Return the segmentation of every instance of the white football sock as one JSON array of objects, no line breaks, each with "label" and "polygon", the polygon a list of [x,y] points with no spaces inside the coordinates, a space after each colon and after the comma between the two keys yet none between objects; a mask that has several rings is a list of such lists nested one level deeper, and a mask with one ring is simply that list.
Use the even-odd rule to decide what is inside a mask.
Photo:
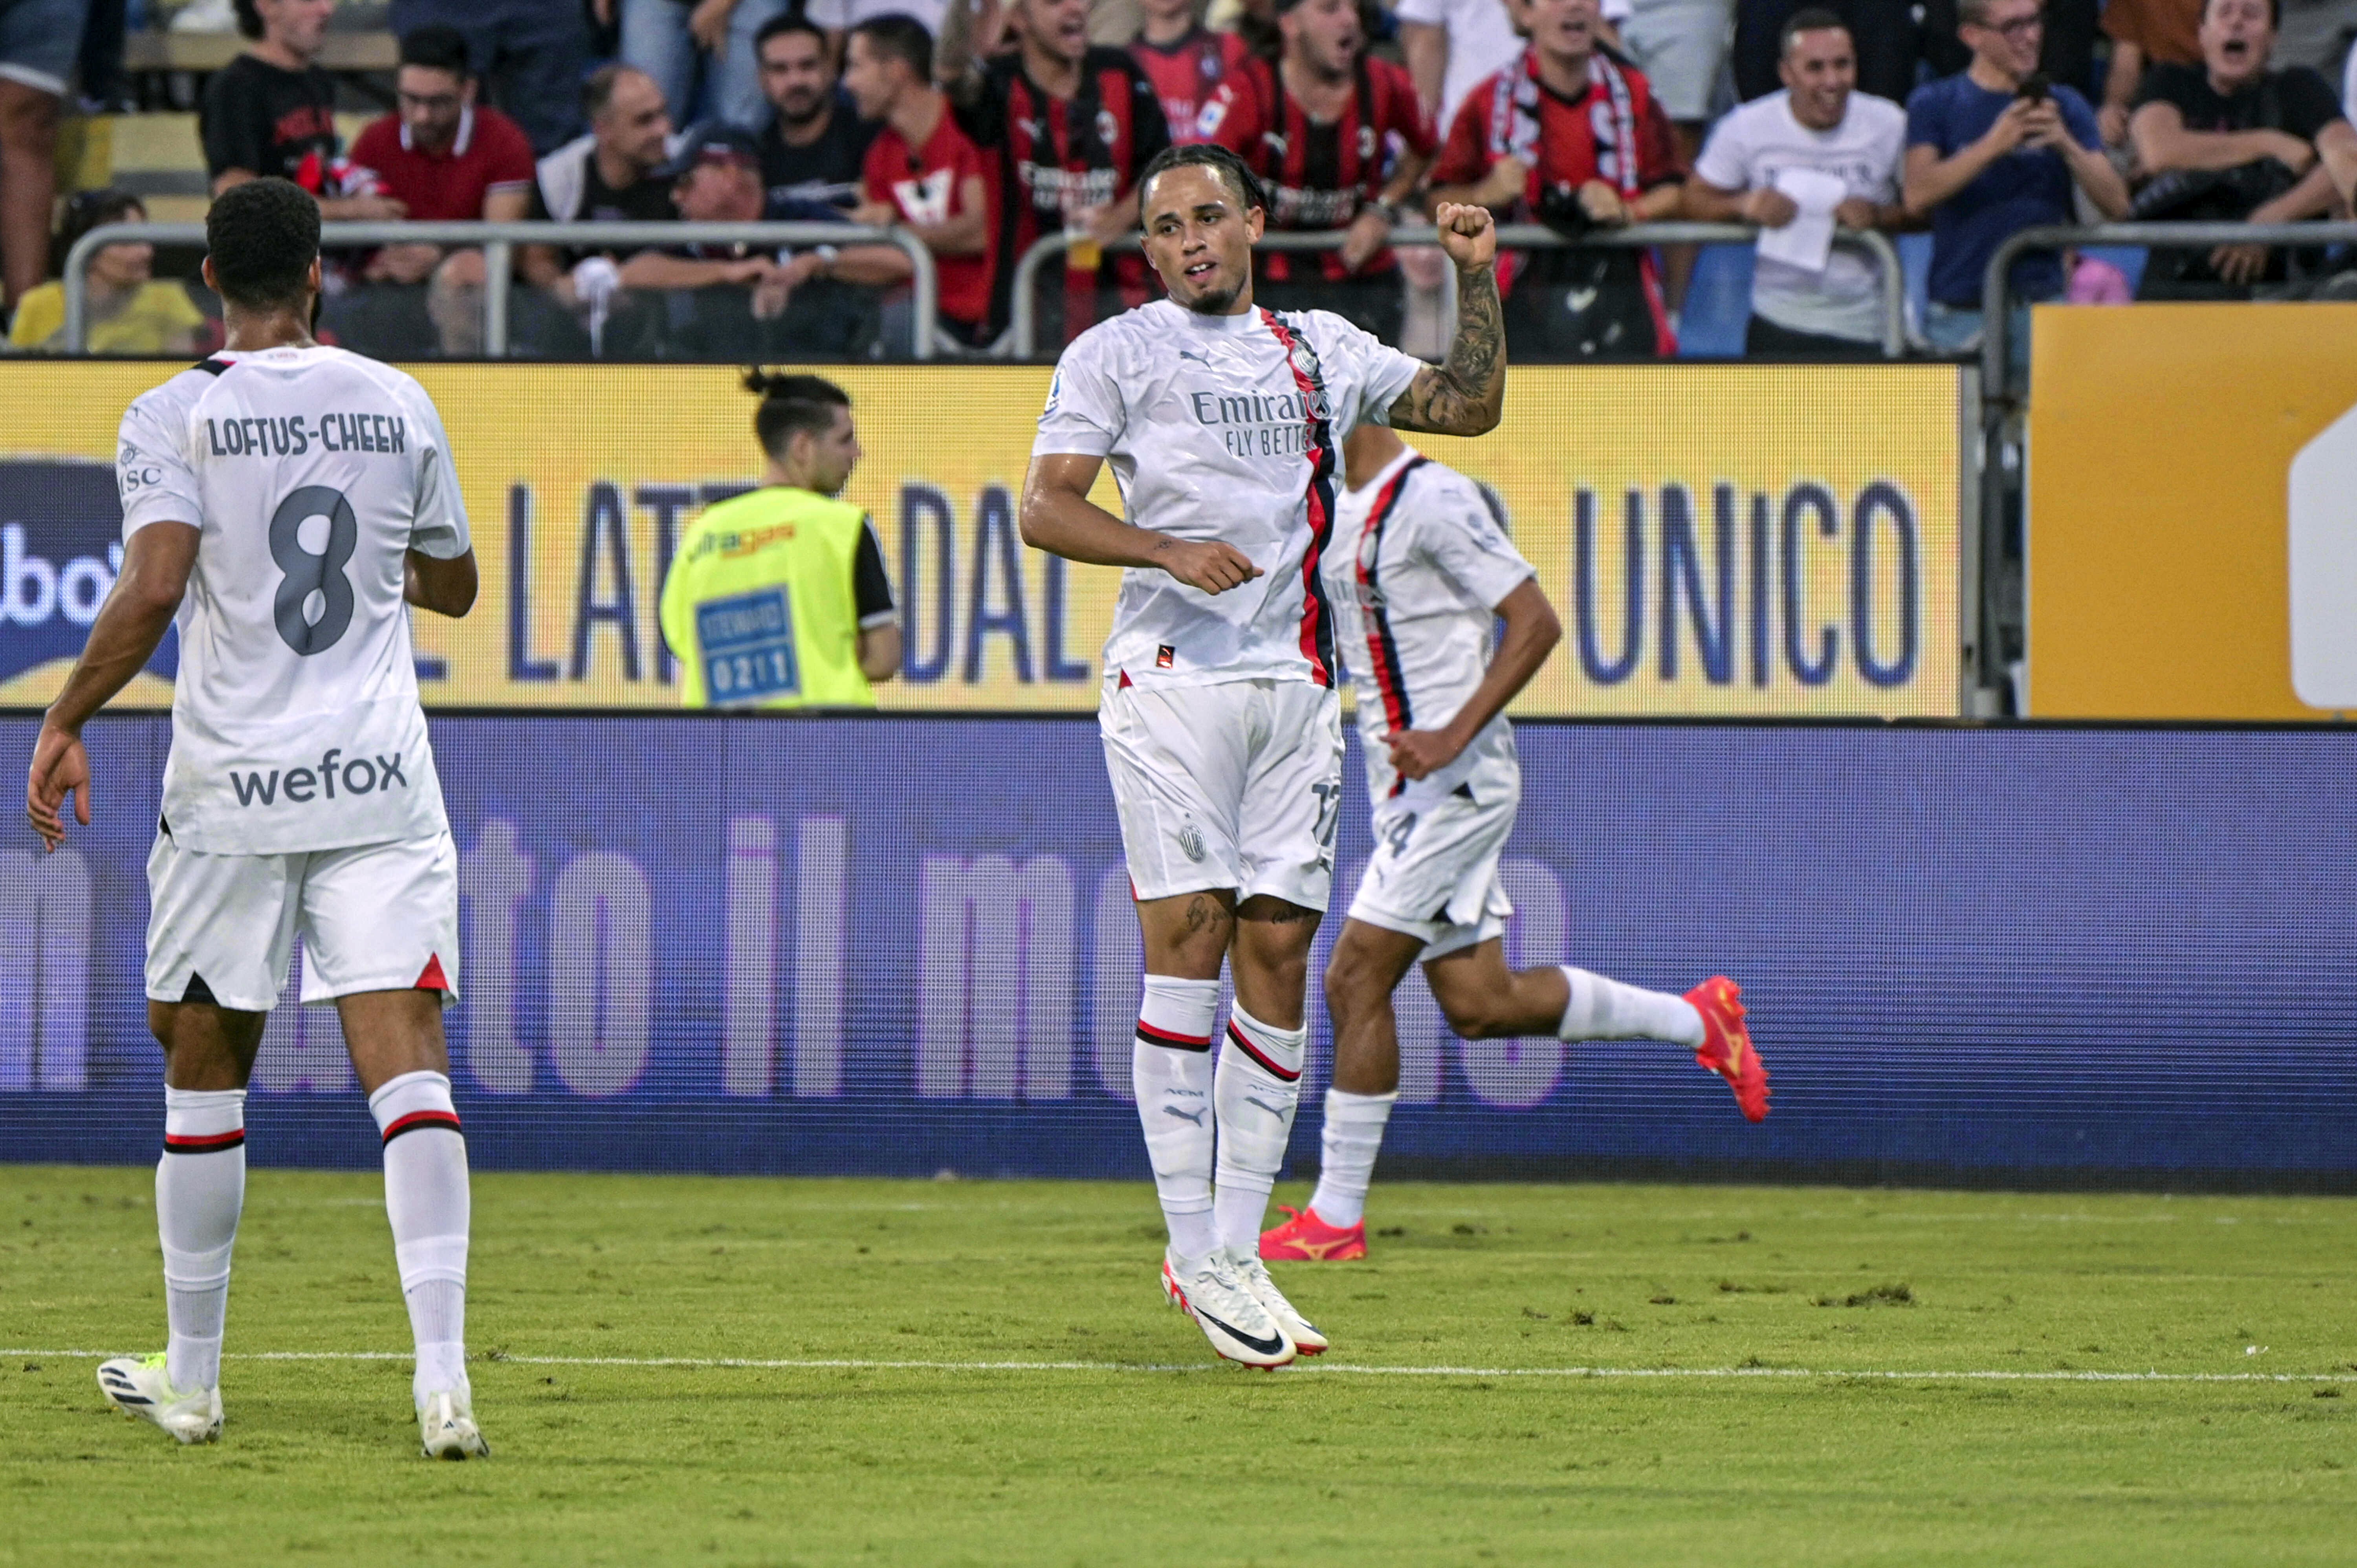
[{"label": "white football sock", "polygon": [[1284,1160],[1297,1101],[1307,1029],[1279,1030],[1256,1020],[1239,1004],[1232,1007],[1230,1026],[1218,1063],[1213,1096],[1219,1132],[1214,1216],[1221,1246],[1241,1257],[1256,1257],[1269,1195]]},{"label": "white football sock", "polygon": [[1361,1222],[1381,1142],[1397,1094],[1361,1095],[1329,1087],[1326,1096],[1319,1177],[1309,1208],[1329,1226],[1345,1229]]},{"label": "white football sock", "polygon": [[438,1072],[418,1071],[391,1079],[370,1097],[370,1107],[383,1135],[386,1206],[416,1349],[414,1397],[421,1406],[426,1395],[438,1391],[470,1392],[464,1363],[464,1309],[470,1210],[469,1181],[465,1144],[452,1102],[449,1079]]},{"label": "white football sock", "polygon": [[245,1185],[242,1113],[246,1090],[199,1091],[166,1088],[166,1147],[156,1173],[156,1209],[166,1282],[168,1329],[167,1375],[175,1391],[188,1393],[217,1388],[232,1252]]},{"label": "white football sock", "polygon": [[1627,985],[1567,965],[1560,966],[1569,984],[1569,1000],[1556,1034],[1566,1040],[1645,1038],[1663,1040],[1699,1050],[1706,1039],[1704,1024],[1697,1010],[1683,997]]},{"label": "white football sock", "polygon": [[1133,1058],[1133,1090],[1174,1255],[1192,1265],[1217,1248],[1211,1183],[1215,1131],[1212,1114],[1213,1066],[1209,1048],[1218,1008],[1219,982],[1179,979],[1146,974]]}]

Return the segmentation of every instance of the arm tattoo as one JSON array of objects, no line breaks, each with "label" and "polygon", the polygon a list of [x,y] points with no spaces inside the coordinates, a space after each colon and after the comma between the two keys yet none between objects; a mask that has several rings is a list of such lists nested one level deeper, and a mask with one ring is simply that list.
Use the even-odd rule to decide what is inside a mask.
[{"label": "arm tattoo", "polygon": [[1397,429],[1474,436],[1494,429],[1501,413],[1504,386],[1505,352],[1501,305],[1492,268],[1483,267],[1472,272],[1458,271],[1458,328],[1444,366],[1419,371],[1409,389],[1392,404],[1389,422]]}]

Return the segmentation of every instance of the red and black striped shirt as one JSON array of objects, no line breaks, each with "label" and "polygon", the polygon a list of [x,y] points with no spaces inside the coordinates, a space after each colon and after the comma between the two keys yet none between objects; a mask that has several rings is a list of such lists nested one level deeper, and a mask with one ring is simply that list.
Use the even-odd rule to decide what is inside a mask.
[{"label": "red and black striped shirt", "polygon": [[[1024,70],[1018,51],[1002,55],[985,65],[980,92],[958,110],[959,122],[978,146],[996,158],[998,174],[998,274],[993,292],[993,327],[1007,321],[1016,263],[1042,235],[1062,231],[1067,214],[1110,202],[1131,190],[1146,163],[1169,144],[1169,133],[1155,87],[1129,54],[1118,49],[1091,47],[1082,61],[1078,91],[1067,100],[1042,90]],[[1096,285],[1121,286],[1128,305],[1146,298],[1141,262],[1134,257],[1111,259],[1097,275],[1079,274],[1068,290],[1066,339],[1088,326]]]},{"label": "red and black striped shirt", "polygon": [[1250,48],[1237,34],[1198,26],[1175,42],[1163,46],[1140,38],[1130,46],[1130,53],[1156,88],[1168,124],[1173,144],[1199,143],[1211,139],[1198,129],[1202,112],[1222,82],[1244,67],[1251,57]]},{"label": "red and black striped shirt", "polygon": [[[1387,61],[1361,58],[1352,91],[1338,120],[1317,122],[1283,85],[1277,68],[1257,58],[1224,81],[1202,113],[1201,127],[1207,138],[1239,153],[1269,188],[1268,227],[1273,230],[1332,230],[1347,227],[1363,208],[1376,201],[1402,156],[1428,157],[1437,146],[1434,129],[1405,70]],[[1313,259],[1270,253],[1261,258],[1264,275],[1280,282],[1320,263],[1329,281],[1350,276],[1337,252]],[[1359,276],[1389,272],[1396,263],[1387,249],[1368,259]]]}]

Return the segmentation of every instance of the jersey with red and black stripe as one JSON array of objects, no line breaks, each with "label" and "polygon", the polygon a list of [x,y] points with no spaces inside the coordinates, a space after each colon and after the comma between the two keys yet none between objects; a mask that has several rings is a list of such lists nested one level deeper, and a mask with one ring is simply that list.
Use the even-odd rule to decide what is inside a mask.
[{"label": "jersey with red and black stripe", "polygon": [[1174,144],[1201,143],[1211,139],[1199,128],[1202,113],[1221,82],[1243,68],[1252,57],[1250,47],[1234,32],[1214,29],[1200,25],[1171,44],[1156,44],[1141,37],[1130,46],[1130,53],[1151,81],[1160,100]]},{"label": "jersey with red and black stripe", "polygon": [[[1405,70],[1391,62],[1361,57],[1351,96],[1337,120],[1318,122],[1283,85],[1279,69],[1256,57],[1223,81],[1203,111],[1200,125],[1205,138],[1238,152],[1262,180],[1269,194],[1268,227],[1273,230],[1334,230],[1347,227],[1363,208],[1377,201],[1403,156],[1427,159],[1436,149],[1435,131]],[[1262,274],[1278,282],[1321,276],[1330,281],[1351,276],[1336,252],[1310,257],[1269,252],[1259,259]],[[1357,276],[1386,273],[1396,263],[1386,249],[1369,258]]]},{"label": "jersey with red and black stripe", "polygon": [[1535,573],[1506,535],[1499,504],[1472,480],[1408,448],[1363,487],[1344,493],[1322,569],[1336,617],[1342,658],[1356,694],[1371,798],[1380,801],[1401,788],[1384,743],[1394,734],[1446,726],[1479,686],[1491,660],[1494,607]]},{"label": "jersey with red and black stripe", "polygon": [[[1008,317],[1016,263],[1039,237],[1062,231],[1067,214],[1104,205],[1130,190],[1147,162],[1169,144],[1168,129],[1153,84],[1127,52],[1092,46],[1082,60],[1078,91],[1070,100],[1056,98],[1029,79],[1017,52],[998,56],[985,66],[979,92],[958,109],[958,121],[976,145],[996,160],[999,195],[997,250],[1001,262],[993,295],[993,323],[1003,327]],[[1074,336],[1091,318],[1096,286],[1122,288],[1125,305],[1142,304],[1147,296],[1142,258],[1109,257],[1097,274],[1068,274],[1067,317]]]},{"label": "jersey with red and black stripe", "polygon": [[1423,366],[1330,312],[1196,314],[1166,299],[1126,312],[1083,333],[1063,353],[1042,414],[1034,456],[1079,455],[1103,459],[1113,469],[1127,521],[1183,542],[1226,543],[1252,562],[1260,575],[1220,595],[1208,595],[1157,569],[1125,572],[1104,654],[1106,673],[1142,687],[1185,686],[1257,678],[1335,684],[1339,641],[1322,564],[1337,515],[1340,445],[1358,424],[1382,422]]}]

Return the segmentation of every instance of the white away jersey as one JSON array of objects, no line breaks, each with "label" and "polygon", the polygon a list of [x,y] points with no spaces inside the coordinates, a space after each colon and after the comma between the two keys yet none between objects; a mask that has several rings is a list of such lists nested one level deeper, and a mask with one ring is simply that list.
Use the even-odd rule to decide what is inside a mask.
[{"label": "white away jersey", "polygon": [[[1504,533],[1484,496],[1470,479],[1409,448],[1362,488],[1344,493],[1324,572],[1341,632],[1341,653],[1353,685],[1372,800],[1379,803],[1403,787],[1390,764],[1386,738],[1394,732],[1442,728],[1462,708],[1486,673],[1492,649],[1494,607],[1535,573]],[[1448,789],[1489,754],[1511,746],[1511,732],[1501,714],[1448,770],[1442,784]]]},{"label": "white away jersey", "polygon": [[471,542],[442,422],[423,389],[406,373],[334,348],[316,347],[218,355],[133,402],[122,423],[117,463],[125,539],[154,521],[198,525],[198,557],[177,621],[181,643],[162,811],[177,843],[199,853],[270,855],[428,836],[447,825],[416,687],[404,587],[405,552],[455,559]]},{"label": "white away jersey", "polygon": [[1203,316],[1161,299],[1089,328],[1064,350],[1040,420],[1033,455],[1078,454],[1109,458],[1130,523],[1193,542],[1222,542],[1243,552],[1265,575],[1222,595],[1208,595],[1157,570],[1125,572],[1104,654],[1105,671],[1140,684],[1189,685],[1261,677],[1334,683],[1333,628],[1317,566],[1332,523],[1341,442],[1360,422],[1382,423],[1422,365],[1329,312]]}]

